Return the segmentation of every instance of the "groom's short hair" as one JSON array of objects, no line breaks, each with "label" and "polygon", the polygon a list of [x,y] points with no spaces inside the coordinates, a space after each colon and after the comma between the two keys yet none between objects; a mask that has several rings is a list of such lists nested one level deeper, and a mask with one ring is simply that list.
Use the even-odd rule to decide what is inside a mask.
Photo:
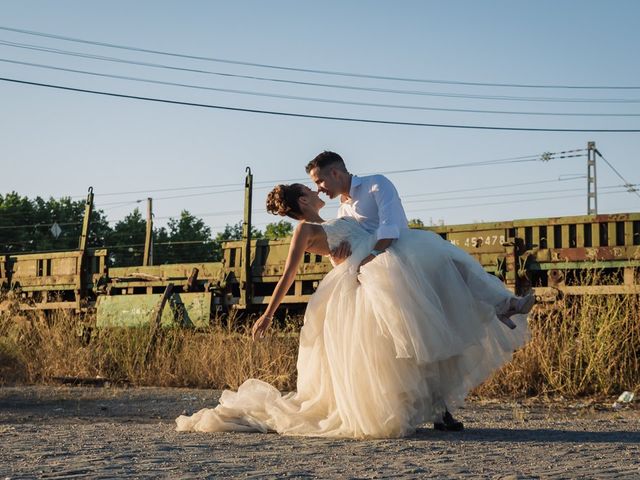
[{"label": "groom's short hair", "polygon": [[335,166],[344,171],[347,172],[347,170],[344,161],[340,155],[334,152],[328,151],[323,151],[307,164],[306,169],[306,173],[309,174],[314,168],[323,169],[329,166]]}]

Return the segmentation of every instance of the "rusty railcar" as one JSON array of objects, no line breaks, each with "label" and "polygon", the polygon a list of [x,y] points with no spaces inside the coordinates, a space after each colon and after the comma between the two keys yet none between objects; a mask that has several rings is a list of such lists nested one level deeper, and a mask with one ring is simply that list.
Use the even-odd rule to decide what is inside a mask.
[{"label": "rusty railcar", "polygon": [[46,310],[71,309],[78,311],[84,311],[94,303],[99,289],[100,282],[105,280],[107,249],[90,249],[86,251],[75,250],[67,251],[23,254],[0,256],[0,286],[6,291],[12,291],[21,299],[22,308]]},{"label": "rusty railcar", "polygon": [[84,217],[78,248],[73,250],[4,255],[0,255],[0,292],[12,292],[19,301],[21,309],[52,310],[74,310],[80,312],[89,310],[94,305],[101,283],[106,282],[107,266],[107,250],[102,248],[86,248],[89,229],[89,221],[93,207],[93,191],[90,187],[85,206]]},{"label": "rusty railcar", "polygon": [[[501,278],[512,291],[521,294],[533,288],[536,294],[543,299],[552,300],[560,295],[603,294],[640,294],[640,281],[638,277],[640,262],[640,212],[602,215],[572,216],[436,227],[431,228],[444,238],[459,246],[475,257],[486,270]],[[589,275],[595,272],[599,275]]]}]

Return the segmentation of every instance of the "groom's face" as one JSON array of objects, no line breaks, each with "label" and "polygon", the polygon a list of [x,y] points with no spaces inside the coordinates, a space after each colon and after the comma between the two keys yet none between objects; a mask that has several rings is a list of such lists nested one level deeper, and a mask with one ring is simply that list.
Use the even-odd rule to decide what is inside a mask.
[{"label": "groom's face", "polygon": [[338,176],[335,169],[331,166],[328,166],[322,169],[316,167],[309,172],[310,177],[317,187],[318,192],[323,193],[330,197],[332,199],[342,193],[340,190],[340,184]]}]

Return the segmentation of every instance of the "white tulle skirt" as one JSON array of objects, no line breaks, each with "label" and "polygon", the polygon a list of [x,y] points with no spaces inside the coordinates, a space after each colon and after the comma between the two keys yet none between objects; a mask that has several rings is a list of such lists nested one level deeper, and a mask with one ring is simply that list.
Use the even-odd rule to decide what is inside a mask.
[{"label": "white tulle skirt", "polygon": [[511,331],[496,318],[496,310],[505,310],[512,295],[498,279],[486,273],[474,258],[431,232],[408,230],[388,250],[357,272],[355,267],[371,248],[376,239],[363,242],[346,262],[335,268],[324,278],[308,305],[302,330],[297,365],[297,391],[284,395],[270,384],[254,379],[247,380],[236,392],[224,391],[217,407],[177,418],[177,431],[274,431],[282,434],[361,438],[399,437],[412,433],[419,424],[439,419],[445,406],[451,411],[462,405],[467,393],[510,359],[515,350],[529,338],[525,315],[511,317],[518,327]]}]

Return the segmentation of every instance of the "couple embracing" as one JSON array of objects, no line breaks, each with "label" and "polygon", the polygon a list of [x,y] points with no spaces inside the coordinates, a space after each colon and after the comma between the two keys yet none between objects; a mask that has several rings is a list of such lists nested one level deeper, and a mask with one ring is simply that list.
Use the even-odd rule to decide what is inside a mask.
[{"label": "couple embracing", "polygon": [[[411,230],[395,186],[382,175],[359,177],[349,173],[342,158],[334,152],[322,152],[305,167],[317,191],[300,184],[278,185],[267,196],[267,211],[299,220],[293,235],[285,269],[266,310],[253,326],[254,339],[262,337],[293,280],[305,252],[331,256],[334,269],[323,279],[308,304],[300,334],[296,391],[283,395],[272,385],[253,378],[244,382],[237,391],[223,391],[218,406],[176,419],[178,431],[271,431],[291,435],[361,438],[381,438],[409,436],[421,423],[432,422],[438,430],[461,430],[464,426],[449,413],[462,405],[468,392],[506,362],[528,338],[527,316],[535,300],[533,296],[515,297],[498,279],[487,273],[474,258],[431,231]],[[340,198],[339,218],[326,221],[319,215],[324,203],[318,193]]]}]

